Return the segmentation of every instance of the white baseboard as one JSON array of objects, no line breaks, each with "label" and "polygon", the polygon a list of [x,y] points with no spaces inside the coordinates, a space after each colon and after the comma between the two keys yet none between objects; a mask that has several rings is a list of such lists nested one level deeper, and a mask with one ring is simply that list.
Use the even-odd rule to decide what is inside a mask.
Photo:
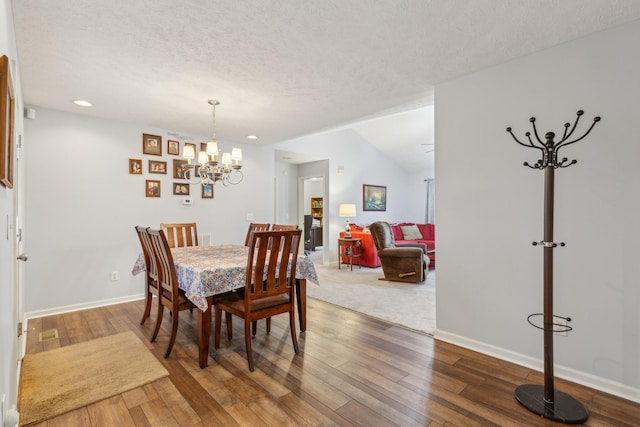
[{"label": "white baseboard", "polygon": [[24,322],[23,324],[26,329],[27,325],[27,321],[31,319],[71,312],[117,304],[144,299],[144,293],[122,297],[96,301],[73,305],[58,307],[42,310],[24,313]]},{"label": "white baseboard", "polygon": [[[433,338],[485,354],[541,372],[545,371],[544,370],[543,360],[535,358],[481,342],[473,340],[454,334],[443,331],[436,330]],[[570,381],[607,393],[635,402],[640,403],[640,390],[621,383],[609,380],[587,373],[555,364],[554,367],[554,375],[559,378]]]}]

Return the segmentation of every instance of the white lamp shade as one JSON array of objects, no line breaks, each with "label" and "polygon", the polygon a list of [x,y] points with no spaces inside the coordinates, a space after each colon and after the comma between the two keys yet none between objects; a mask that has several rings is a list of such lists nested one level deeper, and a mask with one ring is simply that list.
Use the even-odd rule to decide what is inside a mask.
[{"label": "white lamp shade", "polygon": [[340,204],[339,209],[339,216],[342,217],[346,217],[351,218],[356,216],[356,205],[354,204]]},{"label": "white lamp shade", "polygon": [[222,164],[225,165],[230,165],[231,163],[231,154],[228,152],[226,152],[222,154]]},{"label": "white lamp shade", "polygon": [[243,160],[242,159],[242,150],[239,148],[233,148],[231,154],[231,156],[232,160],[239,161]]},{"label": "white lamp shade", "polygon": [[195,151],[193,147],[189,145],[185,145],[183,148],[183,156],[181,156],[185,159],[189,159],[190,160],[195,158]]},{"label": "white lamp shade", "polygon": [[207,152],[203,151],[200,151],[199,154],[198,159],[198,163],[204,164],[208,162],[209,160]]},{"label": "white lamp shade", "polygon": [[219,150],[218,152],[218,147],[217,142],[213,141],[207,143],[207,154],[212,155],[216,155],[217,157]]}]

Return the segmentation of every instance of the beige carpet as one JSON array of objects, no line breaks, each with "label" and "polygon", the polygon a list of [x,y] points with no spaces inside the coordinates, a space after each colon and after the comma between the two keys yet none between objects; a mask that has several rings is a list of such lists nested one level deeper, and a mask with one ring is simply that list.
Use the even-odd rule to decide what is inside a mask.
[{"label": "beige carpet", "polygon": [[22,366],[19,410],[21,425],[28,425],[45,420],[141,386],[168,375],[168,372],[133,332],[127,332],[39,353],[26,355]]},{"label": "beige carpet", "polygon": [[312,253],[311,256],[314,261],[320,282],[320,287],[308,281],[307,290],[308,297],[319,299],[396,324],[432,335],[435,330],[435,270],[429,270],[426,281],[421,284],[412,284],[377,280],[384,275],[381,268],[354,267],[353,272],[342,265],[340,271],[336,263],[326,265],[320,264],[318,253]]}]

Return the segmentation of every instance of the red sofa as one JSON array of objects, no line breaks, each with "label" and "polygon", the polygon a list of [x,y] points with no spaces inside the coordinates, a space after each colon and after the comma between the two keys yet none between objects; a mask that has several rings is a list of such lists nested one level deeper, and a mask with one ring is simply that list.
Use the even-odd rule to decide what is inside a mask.
[{"label": "red sofa", "polygon": [[[390,223],[396,244],[419,243],[426,245],[428,251],[435,251],[435,228],[434,224],[397,223],[399,224]],[[351,233],[353,238],[360,238],[362,242],[362,255],[358,258],[354,259],[354,264],[360,263],[360,265],[370,267],[377,267],[381,266],[377,251],[371,235],[367,228],[356,224],[351,224]],[[416,225],[422,236],[422,239],[405,240],[401,226]],[[430,260],[429,269],[435,268],[435,252],[427,254]],[[348,260],[343,256],[342,262],[348,263]],[[344,231],[340,233],[341,239],[344,235]]]}]

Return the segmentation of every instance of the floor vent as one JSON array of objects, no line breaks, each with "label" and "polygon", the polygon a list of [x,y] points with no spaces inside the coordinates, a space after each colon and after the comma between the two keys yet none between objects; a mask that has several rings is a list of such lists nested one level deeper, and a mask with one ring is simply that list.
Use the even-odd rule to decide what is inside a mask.
[{"label": "floor vent", "polygon": [[56,329],[52,329],[39,333],[39,342],[42,342],[59,338],[58,330]]}]

